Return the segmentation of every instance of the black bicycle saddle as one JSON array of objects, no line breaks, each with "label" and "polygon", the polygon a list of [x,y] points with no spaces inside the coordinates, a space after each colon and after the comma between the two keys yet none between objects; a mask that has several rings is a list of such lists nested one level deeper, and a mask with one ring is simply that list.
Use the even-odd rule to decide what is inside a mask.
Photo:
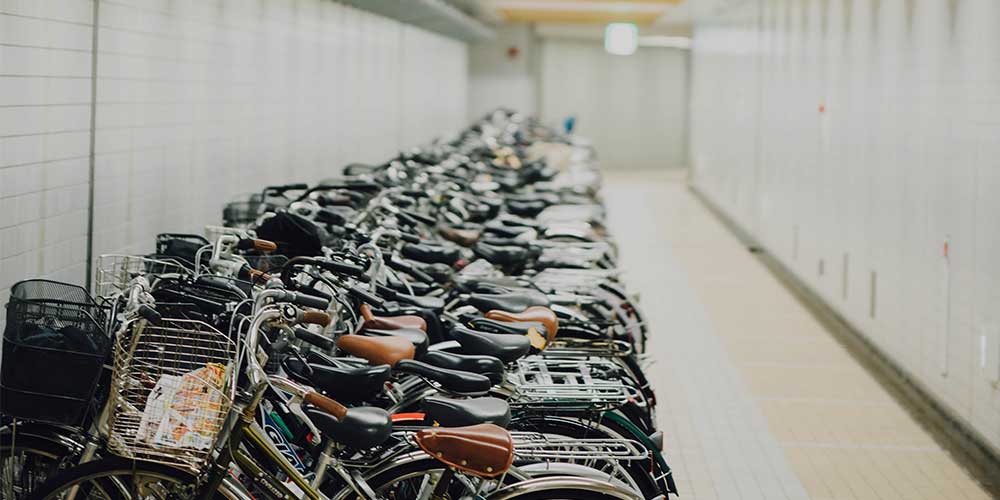
[{"label": "black bicycle saddle", "polygon": [[530,338],[521,335],[497,334],[477,331],[463,327],[457,326],[452,329],[452,338],[461,344],[463,353],[493,356],[508,364],[529,354],[531,347]]},{"label": "black bicycle saddle", "polygon": [[481,317],[477,317],[468,321],[469,326],[476,330],[491,333],[505,334],[526,335],[532,327],[545,336],[547,330],[541,322],[528,321],[518,322],[507,322]]},{"label": "black bicycle saddle", "polygon": [[435,263],[442,263],[450,266],[455,264],[462,257],[459,249],[423,244],[406,243],[402,248],[402,255],[407,258],[421,262],[430,264]]},{"label": "black bicycle saddle", "polygon": [[396,371],[416,375],[438,383],[445,391],[467,395],[485,395],[493,385],[489,378],[480,374],[437,367],[420,361],[410,360],[400,360],[395,367]]},{"label": "black bicycle saddle", "polygon": [[446,427],[457,427],[489,423],[506,428],[511,419],[511,413],[509,405],[506,401],[493,397],[484,397],[468,399],[455,399],[435,396],[426,398],[421,404],[422,409],[426,415],[427,419]]},{"label": "black bicycle saddle", "polygon": [[339,422],[333,415],[318,409],[309,407],[304,411],[309,418],[323,434],[334,442],[356,449],[369,449],[382,444],[387,440],[392,430],[392,423],[390,415],[384,409],[371,407],[362,407],[348,408],[345,417]]},{"label": "black bicycle saddle", "polygon": [[347,403],[352,403],[364,401],[382,392],[391,375],[391,368],[387,365],[379,365],[373,366],[363,365],[355,366],[345,365],[337,366],[321,363],[311,362],[307,365],[297,358],[290,357],[281,362],[286,372],[292,379],[309,385],[326,394],[332,398]]},{"label": "black bicycle saddle", "polygon": [[506,238],[513,238],[525,233],[531,232],[534,229],[526,226],[511,226],[503,224],[490,224],[485,226],[483,232],[492,234],[497,237]]},{"label": "black bicycle saddle", "polygon": [[531,306],[548,306],[549,302],[546,296],[540,292],[529,290],[518,290],[520,291],[503,294],[471,294],[467,300],[468,304],[483,312],[487,312],[490,310],[498,309],[510,312],[520,312]]},{"label": "black bicycle saddle", "polygon": [[432,365],[447,369],[482,374],[488,377],[493,384],[498,384],[502,383],[505,369],[502,361],[491,356],[460,354],[436,350],[425,352],[419,360]]},{"label": "black bicycle saddle", "polygon": [[510,245],[499,246],[493,245],[480,241],[473,247],[473,251],[479,256],[496,265],[505,266],[524,262],[532,256],[531,250],[525,247]]}]

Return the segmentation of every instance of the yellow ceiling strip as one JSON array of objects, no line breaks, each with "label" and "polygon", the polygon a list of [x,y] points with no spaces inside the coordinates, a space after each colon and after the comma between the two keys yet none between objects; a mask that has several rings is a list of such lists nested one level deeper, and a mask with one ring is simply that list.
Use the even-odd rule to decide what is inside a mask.
[{"label": "yellow ceiling strip", "polygon": [[642,11],[644,12],[613,11],[580,10],[498,9],[507,22],[568,23],[595,24],[604,24],[612,22],[631,22],[637,24],[653,24],[663,13],[659,11],[654,12]]}]

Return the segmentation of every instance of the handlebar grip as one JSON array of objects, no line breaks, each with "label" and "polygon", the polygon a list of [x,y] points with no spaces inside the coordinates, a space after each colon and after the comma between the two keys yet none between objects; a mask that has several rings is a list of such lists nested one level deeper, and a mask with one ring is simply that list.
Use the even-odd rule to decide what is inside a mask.
[{"label": "handlebar grip", "polygon": [[330,304],[330,300],[323,298],[296,292],[286,292],[285,297],[288,301],[301,306],[322,310],[326,310]]},{"label": "handlebar grip", "polygon": [[405,232],[400,232],[400,239],[404,241],[404,242],[418,244],[422,241],[419,237]]},{"label": "handlebar grip", "polygon": [[419,269],[414,265],[412,263],[401,260],[397,258],[388,259],[388,265],[395,269],[409,274],[418,280],[429,285],[435,283],[435,280],[430,276]]},{"label": "handlebar grip", "polygon": [[304,183],[296,183],[292,184],[287,184],[283,185],[269,186],[264,189],[264,192],[271,192],[282,193],[286,191],[293,190],[303,190],[308,189],[308,185]]},{"label": "handlebar grip", "polygon": [[301,322],[307,324],[312,324],[319,325],[324,327],[330,324],[332,320],[331,316],[325,312],[317,311],[303,311],[301,318]]},{"label": "handlebar grip", "polygon": [[294,329],[295,337],[325,351],[329,351],[335,344],[334,340],[323,335],[315,333],[301,327],[297,327]]},{"label": "handlebar grip", "polygon": [[342,421],[346,416],[348,409],[343,405],[332,399],[315,392],[310,392],[304,395],[304,401],[327,413],[333,415],[337,420]]},{"label": "handlebar grip", "polygon": [[355,286],[351,286],[347,291],[364,302],[373,305],[380,309],[385,308],[385,302],[379,297],[367,291]]},{"label": "handlebar grip", "polygon": [[437,222],[437,220],[433,218],[420,213],[409,210],[400,210],[408,216],[416,220],[428,225],[435,225]]},{"label": "handlebar grip", "polygon": [[270,281],[271,277],[268,273],[251,268],[247,266],[247,272],[251,282],[266,282]]},{"label": "handlebar grip", "polygon": [[270,253],[275,251],[279,248],[276,243],[271,241],[259,239],[253,239],[252,242],[252,246],[255,250],[266,253]]},{"label": "handlebar grip", "polygon": [[327,303],[333,300],[333,296],[329,294],[312,287],[295,283],[294,282],[290,288],[300,294],[310,295],[315,298],[319,298],[327,301]]},{"label": "handlebar grip", "polygon": [[324,261],[321,266],[333,272],[347,275],[355,277],[367,277],[365,274],[365,269],[359,266],[343,262],[335,261],[329,260],[331,261]]},{"label": "handlebar grip", "polygon": [[426,284],[432,284],[436,283],[433,277],[419,269],[414,266],[412,266],[408,273],[415,278],[420,281]]},{"label": "handlebar grip", "polygon": [[162,319],[161,314],[151,307],[147,305],[141,305],[138,309],[138,314],[145,319],[151,323],[155,325],[160,323]]},{"label": "handlebar grip", "polygon": [[419,221],[403,211],[399,211],[394,215],[400,220],[398,221],[405,224],[408,226],[419,226]]}]

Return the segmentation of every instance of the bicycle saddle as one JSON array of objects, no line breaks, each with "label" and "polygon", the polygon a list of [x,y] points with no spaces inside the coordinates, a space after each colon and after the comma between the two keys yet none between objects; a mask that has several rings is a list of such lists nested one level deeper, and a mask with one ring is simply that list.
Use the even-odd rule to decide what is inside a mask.
[{"label": "bicycle saddle", "polygon": [[398,292],[380,285],[378,288],[379,293],[392,300],[417,307],[423,309],[428,309],[440,312],[445,307],[445,302],[442,298],[434,296],[416,296]]},{"label": "bicycle saddle", "polygon": [[542,323],[545,327],[545,331],[550,342],[554,339],[558,330],[558,318],[554,312],[547,307],[537,306],[531,306],[520,312],[511,312],[503,310],[490,310],[485,314],[486,318],[500,321],[515,322],[535,322]]},{"label": "bicycle saddle", "polygon": [[388,438],[392,431],[392,423],[390,415],[384,409],[371,407],[362,407],[348,408],[345,416],[339,421],[333,415],[318,409],[310,407],[305,409],[306,415],[324,435],[333,441],[355,449],[369,449],[383,444]]},{"label": "bicycle saddle", "polygon": [[386,364],[393,367],[403,360],[412,360],[415,354],[415,347],[409,339],[398,337],[370,337],[358,335],[343,335],[337,341],[337,347],[346,353],[365,360],[374,365]]},{"label": "bicycle saddle", "polygon": [[498,358],[505,363],[510,363],[529,354],[531,347],[530,339],[526,336],[488,333],[457,326],[452,329],[452,337],[461,344],[464,353],[491,356]]},{"label": "bicycle saddle", "polygon": [[415,349],[414,358],[419,358],[427,352],[429,341],[427,334],[422,330],[414,328],[388,329],[374,329],[362,328],[356,334],[368,337],[393,337],[405,339],[412,343]]},{"label": "bicycle saddle", "polygon": [[520,312],[532,306],[547,306],[549,303],[547,297],[539,292],[527,290],[520,291],[502,294],[471,294],[468,299],[468,304],[481,311],[500,310],[512,312]]},{"label": "bicycle saddle", "polygon": [[514,455],[513,441],[510,433],[498,426],[491,424],[481,424],[465,427],[424,429],[417,432],[413,438],[420,448],[436,459],[450,466],[468,473],[484,477],[495,477],[503,474],[510,468]]},{"label": "bicycle saddle", "polygon": [[337,400],[349,403],[364,401],[383,391],[384,385],[390,378],[391,370],[388,365],[364,366],[343,366],[331,365],[319,362],[311,362],[307,365],[297,358],[289,357],[282,362],[285,371],[292,379],[311,386]]},{"label": "bicycle saddle", "polygon": [[508,245],[501,246],[488,244],[483,242],[479,242],[473,247],[473,251],[479,256],[494,264],[504,266],[526,261],[532,256],[531,250],[520,246]]},{"label": "bicycle saddle", "polygon": [[423,244],[408,243],[402,246],[402,255],[407,258],[419,261],[425,263],[442,263],[450,266],[455,264],[460,258],[460,250],[453,248],[442,247]]},{"label": "bicycle saddle", "polygon": [[503,382],[504,364],[497,358],[491,356],[458,354],[439,350],[427,352],[419,359],[424,362],[441,368],[482,374],[488,377],[493,384],[499,384]]},{"label": "bicycle saddle", "polygon": [[525,226],[510,226],[502,224],[490,224],[485,227],[483,232],[486,233],[495,235],[504,238],[514,238],[521,235],[530,233],[534,231],[533,228]]},{"label": "bicycle saddle", "polygon": [[517,202],[531,202],[544,203],[546,206],[558,204],[562,201],[559,196],[553,193],[537,192],[526,193],[507,196],[508,204],[512,201]]},{"label": "bicycle saddle", "polygon": [[467,321],[467,324],[473,329],[484,332],[491,333],[519,335],[527,335],[532,328],[539,332],[547,332],[545,326],[539,322],[526,322],[504,321],[482,317],[475,317]]},{"label": "bicycle saddle", "polygon": [[362,304],[360,307],[361,314],[364,319],[363,328],[389,330],[407,328],[415,328],[426,332],[427,328],[426,322],[422,317],[415,315],[387,316],[377,316],[373,314],[370,307],[366,304]]},{"label": "bicycle saddle", "polygon": [[516,335],[520,335],[527,336],[533,347],[539,351],[544,350],[552,340],[548,336],[546,327],[541,322],[505,322],[487,318],[475,318],[467,322],[470,326],[477,330],[489,333]]},{"label": "bicycle saddle", "polygon": [[510,212],[518,216],[531,217],[535,216],[549,206],[546,202],[539,200],[508,200],[507,207]]},{"label": "bicycle saddle", "polygon": [[423,400],[421,407],[428,420],[434,422],[444,427],[457,427],[488,423],[506,428],[511,419],[511,412],[509,404],[504,400],[493,397],[484,397],[468,399],[456,399],[434,396]]},{"label": "bicycle saddle", "polygon": [[425,283],[417,281],[406,283],[400,280],[391,277],[387,279],[386,286],[387,286],[399,292],[405,293],[411,290],[415,296],[423,296],[429,293],[433,290],[433,287]]},{"label": "bicycle saddle", "polygon": [[480,236],[480,232],[476,230],[446,227],[443,227],[438,230],[441,236],[446,239],[462,246],[469,247],[475,244]]},{"label": "bicycle saddle", "polygon": [[437,367],[420,361],[410,360],[401,360],[395,367],[396,371],[419,376],[438,383],[446,391],[468,395],[482,395],[487,393],[493,385],[489,378],[480,374]]}]

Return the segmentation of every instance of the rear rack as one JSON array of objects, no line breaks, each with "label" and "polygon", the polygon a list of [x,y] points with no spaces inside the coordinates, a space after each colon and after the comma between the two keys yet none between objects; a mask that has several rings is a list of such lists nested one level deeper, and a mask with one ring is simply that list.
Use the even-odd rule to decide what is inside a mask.
[{"label": "rear rack", "polygon": [[518,361],[518,368],[508,374],[508,382],[514,391],[510,400],[512,408],[521,409],[600,410],[615,408],[640,397],[638,391],[620,379],[621,367],[613,361],[605,359],[568,359],[534,356]]},{"label": "rear rack", "polygon": [[511,433],[514,444],[515,458],[523,460],[560,461],[581,460],[600,460],[631,461],[649,459],[649,450],[639,442],[634,440],[606,438],[580,439],[557,435],[515,431]]},{"label": "rear rack", "polygon": [[557,338],[547,345],[545,350],[540,354],[544,357],[575,356],[604,356],[625,357],[633,354],[633,348],[628,342],[617,340],[597,340],[581,339],[566,337],[568,338]]}]

